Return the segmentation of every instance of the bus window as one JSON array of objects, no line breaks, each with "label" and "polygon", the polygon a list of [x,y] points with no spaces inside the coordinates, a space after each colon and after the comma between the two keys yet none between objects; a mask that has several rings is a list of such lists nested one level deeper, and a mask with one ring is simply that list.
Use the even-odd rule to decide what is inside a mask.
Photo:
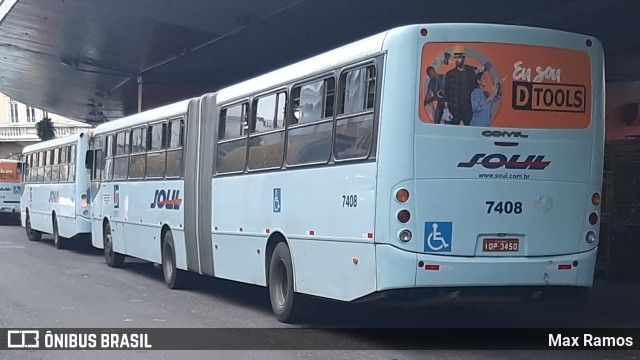
[{"label": "bus window", "polygon": [[333,114],[333,107],[335,88],[335,81],[333,77],[297,87],[292,89],[293,111],[291,125],[299,125],[288,129],[287,154],[287,165],[295,165],[327,162],[331,152],[332,132],[333,128],[329,114]]},{"label": "bus window", "polygon": [[106,143],[105,160],[104,169],[103,180],[113,180],[113,157],[115,152],[114,139],[114,135],[108,135],[106,138]]},{"label": "bus window", "polygon": [[60,172],[59,167],[59,155],[60,149],[56,148],[52,150],[52,156],[51,177],[51,182],[55,183],[59,182],[60,176],[59,177]]},{"label": "bus window", "polygon": [[166,153],[164,149],[166,124],[164,123],[149,125],[149,147],[146,162],[146,178],[163,178],[165,174]]},{"label": "bus window", "polygon": [[306,123],[316,121],[333,116],[333,108],[335,88],[335,78],[326,79],[296,87],[292,90],[293,106],[293,114],[290,124]]},{"label": "bus window", "polygon": [[[116,134],[115,147],[116,156],[114,160],[114,169],[113,180],[122,180],[127,179],[129,168],[130,134],[129,130],[124,132],[120,132]],[[137,130],[133,130],[134,133]]]},{"label": "bus window", "polygon": [[68,148],[69,147],[65,146],[61,148],[60,153],[60,166],[59,164],[60,172],[60,182],[67,182],[68,180]]},{"label": "bus window", "polygon": [[169,121],[168,134],[168,142],[166,173],[167,178],[180,177],[182,176],[183,166],[183,153],[182,148],[183,144],[184,122],[182,119]]},{"label": "bus window", "polygon": [[[146,166],[147,131],[147,128],[136,128],[131,131],[131,150],[132,154],[130,160],[128,158],[128,174],[129,178],[140,179],[144,177]],[[117,168],[119,161],[126,165],[124,161],[117,159],[115,161],[115,165]],[[120,176],[124,176],[123,179],[127,177],[126,173],[118,175]]]},{"label": "bus window", "polygon": [[249,152],[248,167],[250,170],[255,169],[276,168],[282,165],[284,150],[284,121],[286,105],[286,93],[282,92],[254,100],[255,116],[253,116],[253,130],[249,142]]},{"label": "bus window", "polygon": [[75,182],[76,166],[76,145],[72,145],[69,149],[69,153],[68,157],[69,161],[69,170],[68,181],[73,182]]},{"label": "bus window", "polygon": [[220,115],[219,140],[217,148],[217,172],[222,173],[239,172],[245,169],[247,145],[246,131],[247,129],[248,104],[244,103],[221,110]]},{"label": "bus window", "polygon": [[374,115],[372,111],[375,101],[375,68],[373,65],[365,68],[360,68],[343,73],[340,79],[340,92],[341,96],[340,115],[336,123],[336,136],[334,146],[334,157],[338,160],[365,158],[369,155],[372,146],[373,124]]}]

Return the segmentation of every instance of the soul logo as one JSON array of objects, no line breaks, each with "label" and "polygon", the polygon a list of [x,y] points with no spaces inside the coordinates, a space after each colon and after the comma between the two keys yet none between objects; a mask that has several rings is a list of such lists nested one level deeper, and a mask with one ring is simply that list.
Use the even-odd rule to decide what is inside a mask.
[{"label": "soul logo", "polygon": [[182,203],[182,199],[180,199],[180,190],[156,190],[155,193],[153,202],[150,205],[151,210],[156,208],[161,209],[165,208],[172,210],[179,210]]}]

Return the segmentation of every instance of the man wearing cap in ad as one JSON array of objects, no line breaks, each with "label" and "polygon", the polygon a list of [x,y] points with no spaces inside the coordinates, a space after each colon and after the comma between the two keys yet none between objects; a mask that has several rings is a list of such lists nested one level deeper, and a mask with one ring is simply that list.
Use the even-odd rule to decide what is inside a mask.
[{"label": "man wearing cap in ad", "polygon": [[455,61],[455,67],[447,72],[445,76],[445,107],[451,115],[449,120],[446,121],[447,124],[459,125],[461,122],[465,125],[469,126],[473,113],[471,103],[471,93],[477,87],[475,71],[475,67],[465,64],[466,54],[466,47],[457,44],[453,49],[453,57]]}]

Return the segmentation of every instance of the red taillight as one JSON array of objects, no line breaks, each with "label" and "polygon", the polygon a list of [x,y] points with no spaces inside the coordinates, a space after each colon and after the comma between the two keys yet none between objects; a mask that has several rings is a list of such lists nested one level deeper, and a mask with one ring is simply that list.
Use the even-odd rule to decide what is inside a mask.
[{"label": "red taillight", "polygon": [[420,33],[422,36],[426,36],[428,34],[428,30],[426,28],[422,28],[420,31]]},{"label": "red taillight", "polygon": [[408,210],[402,210],[398,212],[397,217],[398,221],[402,223],[407,223],[410,219],[410,214]]},{"label": "red taillight", "polygon": [[571,264],[561,264],[563,265],[558,265],[558,270],[569,270],[573,267],[572,266]]},{"label": "red taillight", "polygon": [[597,213],[594,212],[589,215],[589,222],[592,226],[593,225],[597,224],[598,220],[598,216]]},{"label": "red taillight", "polygon": [[440,270],[440,266],[438,265],[431,265],[427,264],[426,266],[425,264],[425,270],[439,271]]},{"label": "red taillight", "polygon": [[594,193],[592,196],[592,204],[596,206],[600,205],[601,203],[601,197],[599,193]]}]

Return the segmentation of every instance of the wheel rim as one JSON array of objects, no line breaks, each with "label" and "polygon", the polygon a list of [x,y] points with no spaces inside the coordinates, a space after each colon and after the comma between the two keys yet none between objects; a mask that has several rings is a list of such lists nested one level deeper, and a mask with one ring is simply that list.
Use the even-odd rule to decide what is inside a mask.
[{"label": "wheel rim", "polygon": [[275,272],[275,280],[274,288],[276,300],[277,307],[283,307],[286,301],[286,298],[288,294],[288,284],[287,271],[286,266],[283,260],[279,260],[276,267]]},{"label": "wheel rim", "polygon": [[111,235],[110,233],[106,233],[104,238],[104,242],[105,254],[108,260],[110,261],[113,255],[113,252],[111,246]]},{"label": "wheel rim", "polygon": [[172,279],[173,273],[173,261],[171,248],[167,246],[163,254],[164,260],[164,264],[163,268],[166,280]]}]

